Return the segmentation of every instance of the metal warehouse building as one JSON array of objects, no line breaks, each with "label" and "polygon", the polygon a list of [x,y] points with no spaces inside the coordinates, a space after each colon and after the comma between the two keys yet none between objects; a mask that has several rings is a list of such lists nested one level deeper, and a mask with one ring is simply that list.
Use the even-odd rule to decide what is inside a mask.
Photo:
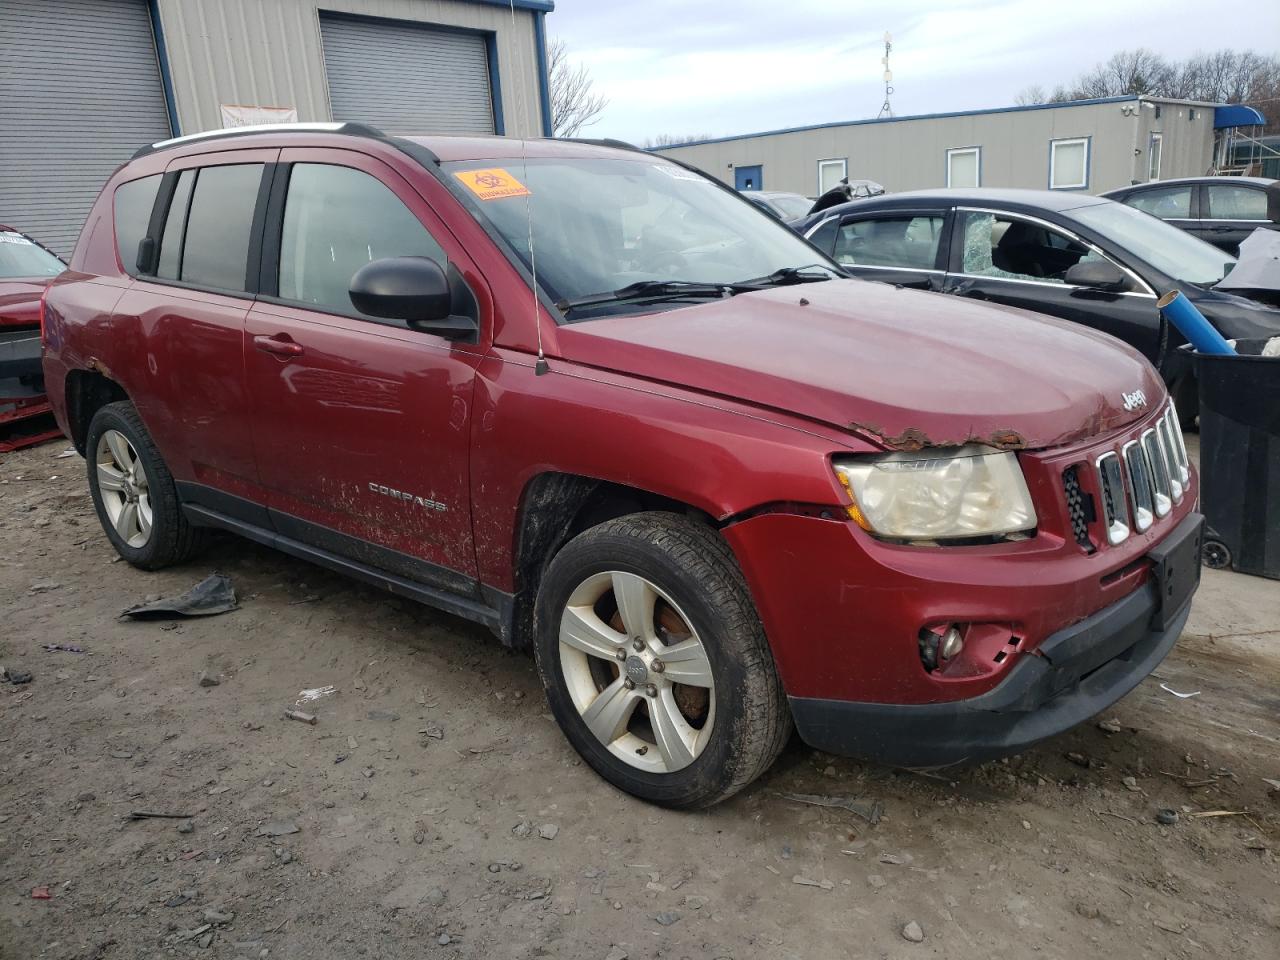
[{"label": "metal warehouse building", "polygon": [[362,120],[391,133],[550,135],[544,19],[552,0],[233,0],[0,0],[0,221],[26,231],[63,255],[70,253],[93,198],[114,168],[144,143],[244,122]]},{"label": "metal warehouse building", "polygon": [[947,186],[1080,190],[1095,193],[1140,181],[1203,175],[1227,164],[1232,130],[1264,123],[1254,108],[1129,96],[1053,104],[826,124],[714,139],[659,149],[663,153],[692,164],[737,188],[787,191],[815,197],[845,178],[875,180],[891,191]]}]

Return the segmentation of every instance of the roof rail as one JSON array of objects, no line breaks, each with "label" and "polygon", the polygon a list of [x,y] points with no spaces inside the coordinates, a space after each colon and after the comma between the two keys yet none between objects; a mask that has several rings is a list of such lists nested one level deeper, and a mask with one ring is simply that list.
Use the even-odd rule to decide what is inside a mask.
[{"label": "roof rail", "polygon": [[267,124],[218,129],[166,139],[143,147],[136,151],[130,159],[136,159],[154,152],[175,146],[209,140],[227,139],[260,133],[329,133],[385,139],[383,132],[367,124],[348,122],[316,122],[312,123],[291,123]]},{"label": "roof rail", "polygon": [[581,144],[599,146],[638,152],[644,152],[642,148],[628,142],[610,138],[589,138],[567,137],[557,137],[552,139]]}]

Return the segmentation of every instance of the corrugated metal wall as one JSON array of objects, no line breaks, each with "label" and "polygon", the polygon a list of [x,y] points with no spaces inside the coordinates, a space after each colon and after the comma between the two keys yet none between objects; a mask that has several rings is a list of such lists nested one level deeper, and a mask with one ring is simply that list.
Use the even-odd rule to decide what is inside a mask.
[{"label": "corrugated metal wall", "polygon": [[0,4],[0,220],[31,234],[59,254],[69,256],[94,199],[113,170],[141,145],[170,135],[146,0],[8,0]]},{"label": "corrugated metal wall", "polygon": [[1212,109],[1198,109],[1196,121],[1186,120],[1187,108],[1162,107],[1161,125],[1151,126],[1152,108],[1142,108],[1142,121],[1134,113],[1136,101],[1128,101],[1016,111],[933,117],[830,127],[673,148],[660,151],[694,165],[725,182],[733,184],[733,166],[762,164],[764,189],[790,191],[812,196],[817,192],[818,160],[847,157],[849,177],[877,180],[893,192],[946,186],[946,150],[980,145],[982,186],[1013,188],[1047,189],[1050,140],[1091,137],[1089,193],[1096,193],[1129,184],[1134,177],[1145,177],[1148,130],[1164,129],[1162,178],[1202,175],[1213,142]]},{"label": "corrugated metal wall", "polygon": [[322,12],[320,21],[331,108],[334,119],[369,123],[390,134],[441,133],[456,135],[486,135],[495,133],[486,42],[480,35],[384,21],[333,16]]},{"label": "corrugated metal wall", "polygon": [[331,120],[318,10],[439,24],[495,33],[502,93],[502,110],[507,135],[540,136],[539,73],[532,11],[516,10],[514,30],[511,13],[506,7],[449,0],[323,0],[322,5],[313,0],[157,0],[170,60],[179,123],[184,134],[221,127],[220,103],[296,107],[300,121]]}]

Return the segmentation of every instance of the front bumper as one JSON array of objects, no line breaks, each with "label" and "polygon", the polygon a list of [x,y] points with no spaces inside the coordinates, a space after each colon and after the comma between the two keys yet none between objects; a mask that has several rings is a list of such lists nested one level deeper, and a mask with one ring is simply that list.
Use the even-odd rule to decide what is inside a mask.
[{"label": "front bumper", "polygon": [[39,328],[26,328],[12,329],[0,328],[0,379],[37,377],[41,375],[41,337]]},{"label": "front bumper", "polygon": [[[1034,655],[1022,658],[995,689],[966,700],[927,704],[886,704],[799,697],[790,697],[791,710],[801,739],[818,750],[906,767],[933,768],[987,760],[1015,753],[1068,729],[1108,708],[1146,678],[1172,649],[1189,616],[1192,595],[1198,582],[1198,551],[1203,518],[1193,512],[1168,539],[1168,549],[1152,557],[1159,566],[1176,551],[1182,568],[1151,580],[1131,594],[1043,641]],[[1165,596],[1174,575],[1186,578],[1177,591],[1177,609],[1166,609]]]}]

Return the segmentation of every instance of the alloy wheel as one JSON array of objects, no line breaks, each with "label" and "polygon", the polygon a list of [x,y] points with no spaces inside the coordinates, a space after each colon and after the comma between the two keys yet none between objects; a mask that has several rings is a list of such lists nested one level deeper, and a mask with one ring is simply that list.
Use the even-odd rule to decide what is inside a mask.
[{"label": "alloy wheel", "polygon": [[611,570],[588,577],[573,591],[562,613],[559,635],[560,665],[573,703],[587,727],[613,754],[634,767],[650,773],[672,773],[692,764],[709,742],[715,718],[715,689],[711,664],[704,645],[678,606],[652,582],[636,574]]},{"label": "alloy wheel", "polygon": [[119,538],[131,548],[142,548],[149,542],[152,530],[153,517],[148,478],[136,450],[124,434],[114,429],[107,429],[99,438],[95,453],[96,479],[102,503],[108,519]]}]

